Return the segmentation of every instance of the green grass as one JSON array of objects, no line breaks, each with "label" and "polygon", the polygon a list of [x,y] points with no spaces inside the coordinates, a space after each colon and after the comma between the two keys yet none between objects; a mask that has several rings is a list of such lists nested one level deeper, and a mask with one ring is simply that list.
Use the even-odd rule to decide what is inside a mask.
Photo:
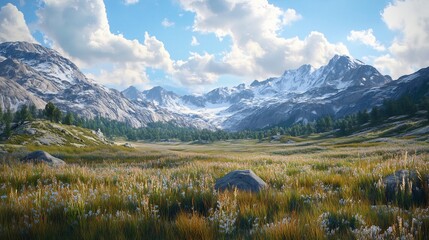
[{"label": "green grass", "polygon": [[[396,200],[389,202],[386,198],[384,186],[379,182],[383,177],[400,169],[417,169],[423,176],[429,173],[428,143],[405,139],[375,144],[346,138],[334,138],[315,142],[311,139],[300,142],[302,146],[252,141],[226,141],[203,145],[180,143],[133,143],[134,149],[117,146],[93,146],[82,148],[67,146],[46,146],[4,147],[14,151],[12,155],[0,157],[0,239],[168,239],[372,239],[376,237],[391,239],[411,236],[415,239],[425,239],[429,234],[429,203],[415,201],[406,190],[397,193]],[[259,193],[253,193],[235,191],[217,192],[212,189],[216,179],[235,169],[251,169],[271,187]],[[25,152],[42,149],[64,159],[69,165],[54,169],[46,165],[21,164],[18,160]],[[429,194],[426,186],[424,194]]]},{"label": "green grass", "polygon": [[[64,147],[89,146],[102,146],[106,144],[98,138],[91,130],[67,125],[54,123],[44,120],[36,120],[38,121],[27,122],[13,130],[12,135],[4,142],[7,144],[32,145],[43,145],[40,140],[44,138],[51,138],[60,140],[58,146]],[[28,133],[28,129],[34,130],[34,134]]]},{"label": "green grass", "polygon": [[327,150],[326,149],[321,147],[302,147],[298,148],[292,148],[285,150],[280,151],[276,151],[272,152],[274,154],[286,156],[289,155],[304,154],[308,154],[317,153],[323,151]]}]

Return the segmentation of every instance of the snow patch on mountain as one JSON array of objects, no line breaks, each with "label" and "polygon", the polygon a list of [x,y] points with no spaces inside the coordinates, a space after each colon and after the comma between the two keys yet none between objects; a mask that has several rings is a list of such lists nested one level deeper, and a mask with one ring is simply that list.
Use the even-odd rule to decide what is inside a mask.
[{"label": "snow patch on mountain", "polygon": [[155,87],[149,90],[141,91],[131,86],[121,92],[105,87],[85,77],[73,63],[55,51],[36,44],[22,42],[0,43],[0,75],[3,88],[0,103],[5,108],[31,102],[43,109],[45,102],[52,101],[65,111],[73,111],[87,118],[102,117],[125,122],[136,127],[144,126],[148,123],[159,121],[166,122],[171,121],[181,126],[213,129],[218,128],[230,130],[255,129],[281,124],[286,125],[301,121],[305,122],[314,120],[321,116],[328,115],[339,117],[377,105],[384,99],[404,93],[407,89],[416,88],[425,83],[429,70],[426,69],[394,81],[388,76],[383,76],[373,67],[351,57],[335,55],[326,65],[316,69],[310,65],[304,65],[299,68],[285,71],[281,76],[260,81],[256,80],[250,85],[242,84],[232,87],[220,87],[201,95],[189,95],[181,96],[160,87]]},{"label": "snow patch on mountain", "polygon": [[[201,119],[218,128],[233,129],[239,122],[256,114],[264,109],[280,109],[286,115],[293,111],[293,104],[330,104],[330,99],[338,93],[352,87],[376,87],[384,84],[390,80],[381,75],[376,69],[348,56],[336,56],[331,59],[327,65],[316,69],[310,65],[304,65],[297,69],[285,71],[280,77],[268,79],[260,82],[256,80],[250,85],[243,84],[233,87],[225,87],[217,88],[203,95],[193,95],[179,96],[160,87],[156,87],[150,90],[137,92],[133,89],[132,97],[130,88],[122,93],[129,98],[135,100],[137,95],[142,97],[141,101],[147,101],[175,112]],[[318,115],[319,111],[310,109],[307,114]],[[331,109],[331,113],[339,110]],[[296,119],[308,119],[306,117]]]}]

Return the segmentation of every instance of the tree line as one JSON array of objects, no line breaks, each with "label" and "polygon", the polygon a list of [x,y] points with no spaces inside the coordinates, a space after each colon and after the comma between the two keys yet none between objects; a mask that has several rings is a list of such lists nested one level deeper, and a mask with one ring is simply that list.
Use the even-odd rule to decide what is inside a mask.
[{"label": "tree line", "polygon": [[422,110],[426,111],[426,117],[429,121],[429,98],[424,98],[418,102],[412,100],[411,96],[406,94],[395,100],[385,100],[381,106],[374,106],[369,112],[366,110],[360,111],[335,120],[330,116],[325,116],[320,118],[313,122],[305,124],[301,123],[294,124],[286,130],[287,134],[294,136],[298,136],[309,135],[313,133],[321,133],[336,130],[334,135],[341,136],[346,136],[366,127],[379,125],[394,116],[407,115],[405,116],[413,117],[418,111]]},{"label": "tree line", "polygon": [[318,133],[332,132],[337,136],[346,136],[363,128],[381,124],[389,118],[393,116],[403,115],[412,116],[419,110],[426,110],[429,121],[429,98],[424,98],[419,102],[413,101],[409,95],[405,95],[395,100],[385,100],[381,106],[375,106],[370,111],[364,110],[335,120],[332,116],[324,116],[312,122],[305,123],[301,122],[288,126],[277,125],[266,129],[256,130],[246,130],[234,132],[219,130],[214,131],[187,127],[179,127],[173,122],[162,123],[162,122],[149,123],[146,127],[134,128],[127,122],[121,122],[100,117],[89,119],[82,118],[71,112],[64,113],[51,102],[47,103],[44,109],[38,109],[33,105],[22,105],[15,113],[8,109],[4,111],[0,108],[0,130],[3,130],[3,136],[8,137],[11,133],[12,123],[19,125],[27,121],[31,121],[35,119],[45,119],[53,122],[82,127],[95,130],[100,129],[108,138],[119,137],[124,137],[129,140],[167,141],[173,139],[184,141],[196,141],[209,142],[222,140],[241,139],[271,139],[271,137],[276,135],[307,136],[311,134]]},{"label": "tree line", "polygon": [[48,120],[52,122],[68,124],[69,125],[73,125],[77,122],[74,121],[74,113],[68,112],[65,114],[57,107],[52,103],[48,102],[43,109],[39,109],[33,104],[25,105],[27,104],[21,105],[14,113],[10,108],[3,110],[0,104],[0,133],[6,138],[10,136],[13,128],[23,124],[28,121],[32,121],[36,119],[44,119]]}]

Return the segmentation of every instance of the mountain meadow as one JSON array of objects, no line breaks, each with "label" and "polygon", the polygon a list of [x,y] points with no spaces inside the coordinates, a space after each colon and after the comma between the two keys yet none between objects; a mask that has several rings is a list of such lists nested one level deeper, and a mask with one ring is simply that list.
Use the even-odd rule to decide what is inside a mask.
[{"label": "mountain meadow", "polygon": [[429,67],[395,79],[382,74],[374,67],[347,55],[335,55],[324,66],[316,67],[307,64],[292,70],[286,70],[281,76],[230,87],[219,87],[202,94],[180,95],[158,86],[142,91],[132,86],[122,91],[108,88],[87,77],[75,64],[55,50],[34,43],[22,42],[1,42],[0,50],[0,239],[398,239],[429,239]]},{"label": "mountain meadow", "polygon": [[[96,131],[74,126],[80,120],[69,115],[56,117],[54,104],[30,119],[22,117],[31,115],[22,110],[14,114],[9,137],[4,138],[0,148],[0,239],[85,239],[383,239],[426,239],[429,234],[429,163],[427,115],[416,113],[412,116],[405,115],[381,118],[377,124],[369,121],[356,131],[340,137],[336,125],[322,131],[315,121],[314,126],[319,132],[290,134],[296,127],[275,129],[283,133],[271,134],[272,129],[245,135],[231,135],[229,139],[202,140],[203,132],[192,130],[200,139],[181,141],[177,139],[162,140],[131,141],[125,136],[108,139]],[[266,183],[266,187],[257,192],[230,188],[223,191],[215,189],[216,181],[230,172],[249,168]],[[35,150],[43,150],[64,161],[62,165],[26,162],[25,156]],[[82,121],[81,125],[97,126],[102,123]],[[157,130],[169,128],[163,125]]]},{"label": "mountain meadow", "polygon": [[143,91],[131,86],[121,92],[101,85],[84,75],[76,65],[56,51],[38,44],[25,42],[1,42],[0,50],[0,239],[429,239],[429,67],[395,79],[382,74],[375,68],[349,56],[335,55],[323,66],[317,68],[307,65],[284,72],[281,76],[230,87],[220,87],[203,94],[180,95],[158,86]]},{"label": "mountain meadow", "polygon": [[0,0],[0,240],[237,240],[429,240],[429,0],[294,0]]}]

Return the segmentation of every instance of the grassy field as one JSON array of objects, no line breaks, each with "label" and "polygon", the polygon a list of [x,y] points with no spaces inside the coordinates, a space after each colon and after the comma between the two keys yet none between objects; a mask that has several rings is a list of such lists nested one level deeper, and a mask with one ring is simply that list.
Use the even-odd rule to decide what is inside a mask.
[{"label": "grassy field", "polygon": [[[0,168],[0,239],[209,239],[397,239],[427,239],[429,235],[429,210],[427,201],[414,201],[409,190],[405,188],[399,191],[395,200],[387,202],[382,178],[400,169],[417,170],[421,177],[429,174],[429,143],[411,139],[385,138],[376,140],[358,137],[324,139],[307,139],[291,144],[260,142],[247,140],[220,142],[204,145],[180,143],[132,143],[133,149],[122,147],[98,147],[78,148],[68,147],[2,146],[15,153],[2,156]],[[216,192],[213,188],[216,179],[233,170],[250,168],[269,185],[269,189],[256,194],[236,191],[226,192]],[[59,168],[52,168],[46,165],[21,164],[17,160],[26,152],[41,148],[66,161],[69,165]],[[426,197],[429,193],[427,183],[424,188]]]}]

